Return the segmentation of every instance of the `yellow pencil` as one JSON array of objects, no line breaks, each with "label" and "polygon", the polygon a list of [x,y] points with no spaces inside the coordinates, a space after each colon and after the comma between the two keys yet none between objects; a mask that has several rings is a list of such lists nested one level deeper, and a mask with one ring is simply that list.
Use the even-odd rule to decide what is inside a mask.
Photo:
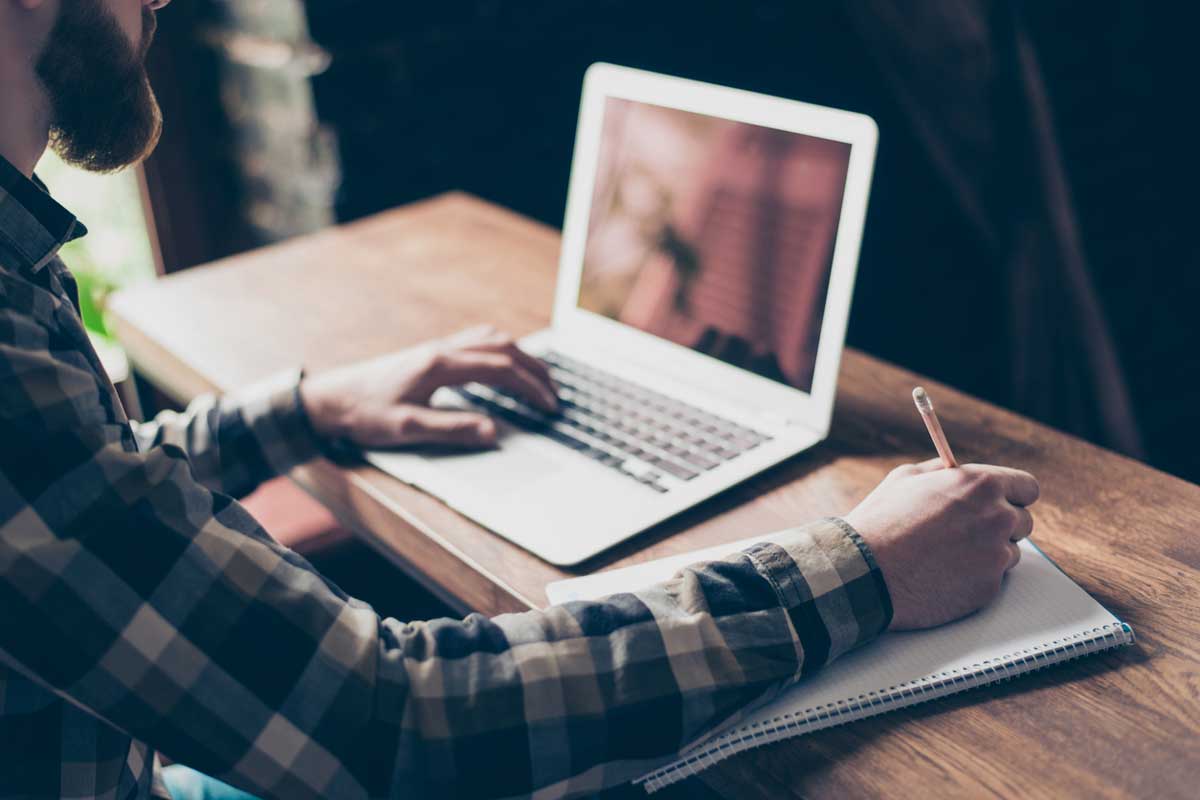
[{"label": "yellow pencil", "polygon": [[924,422],[936,448],[946,468],[958,467],[958,463],[954,456],[933,406],[932,400],[923,388],[919,386],[914,388],[912,394],[914,402]]}]

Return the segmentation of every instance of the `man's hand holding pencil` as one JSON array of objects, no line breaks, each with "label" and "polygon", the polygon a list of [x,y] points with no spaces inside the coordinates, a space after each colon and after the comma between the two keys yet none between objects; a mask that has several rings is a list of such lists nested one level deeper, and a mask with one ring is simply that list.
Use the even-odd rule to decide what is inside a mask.
[{"label": "man's hand holding pencil", "polygon": [[1039,496],[1038,480],[1025,471],[998,466],[973,464],[958,466],[926,393],[918,387],[913,396],[940,454],[939,458],[895,468],[845,519],[864,537],[880,566],[892,600],[894,613],[891,628],[897,630],[928,627],[948,622],[980,609],[998,594],[1004,574],[1020,561],[1019,541],[1031,533],[1034,523],[1028,508]]}]

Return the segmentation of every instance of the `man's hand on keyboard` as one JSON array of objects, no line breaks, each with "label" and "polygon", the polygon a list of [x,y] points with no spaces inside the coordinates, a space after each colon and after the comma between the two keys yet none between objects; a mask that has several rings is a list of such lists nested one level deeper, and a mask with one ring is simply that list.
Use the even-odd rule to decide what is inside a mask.
[{"label": "man's hand on keyboard", "polygon": [[972,464],[946,470],[938,458],[921,463],[899,466],[845,518],[867,542],[875,556],[891,595],[894,612],[892,629],[925,628],[943,624],[980,609],[998,594],[1004,574],[1020,560],[1019,540],[1029,535],[1034,524],[1028,508],[1039,498],[1038,481],[1028,472],[996,466]]},{"label": "man's hand on keyboard", "polygon": [[482,448],[495,443],[496,424],[484,414],[430,408],[428,404],[433,393],[441,387],[476,382],[495,387],[520,397],[537,408],[552,412],[557,406],[554,386],[545,364],[520,350],[511,337],[487,327],[471,329],[425,345],[305,378],[300,387],[301,400],[317,434],[325,438],[347,440],[366,449],[421,444],[438,444]]}]

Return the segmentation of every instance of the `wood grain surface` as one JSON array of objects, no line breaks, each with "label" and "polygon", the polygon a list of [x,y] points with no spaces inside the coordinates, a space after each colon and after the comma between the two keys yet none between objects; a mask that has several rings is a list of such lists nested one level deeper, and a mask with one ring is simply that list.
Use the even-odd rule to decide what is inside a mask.
[{"label": "wood grain surface", "polygon": [[[916,382],[929,388],[959,460],[999,463],[1029,469],[1041,479],[1043,497],[1034,509],[1036,542],[1085,589],[1135,629],[1138,644],[1019,679],[747,752],[703,773],[706,785],[727,797],[922,796],[1200,797],[1200,488],[852,350],[843,359],[832,435],[825,443],[570,572],[551,566],[470,522],[439,502],[369,467],[316,461],[292,476],[362,536],[458,608],[491,614],[545,605],[545,584],[570,575],[620,566],[749,536],[850,509],[894,465],[935,455],[909,395]],[[111,305],[116,328],[137,367],[181,401],[203,391],[232,389],[298,364],[314,371],[393,350],[478,323],[491,322],[520,336],[548,324],[559,241],[556,231],[469,196],[454,193],[163,279],[119,294]]]}]

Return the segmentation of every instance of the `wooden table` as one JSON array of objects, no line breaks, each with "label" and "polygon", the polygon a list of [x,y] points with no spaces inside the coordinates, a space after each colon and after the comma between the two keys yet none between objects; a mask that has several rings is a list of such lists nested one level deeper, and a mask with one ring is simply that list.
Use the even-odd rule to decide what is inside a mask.
[{"label": "wooden table", "polygon": [[[1136,630],[1137,646],[1064,665],[1006,684],[944,699],[744,753],[703,774],[707,786],[729,797],[975,795],[1030,796],[1200,797],[1200,488],[851,350],[843,359],[832,435],[826,443],[583,566],[582,571],[611,568],[728,541],[847,510],[895,464],[930,457],[931,445],[908,395],[918,381],[930,387],[959,458],[1020,466],[1040,477],[1044,497],[1035,509],[1037,541],[1078,583]],[[111,303],[116,329],[138,369],[181,401],[208,390],[228,390],[294,364],[314,371],[392,350],[486,320],[519,335],[547,325],[559,243],[558,232],[464,194],[450,194],[273,247],[239,256],[122,293]],[[435,500],[366,465],[344,468],[318,460],[292,476],[351,527],[457,607],[492,614],[544,605],[546,584],[571,574],[539,560],[458,515]]]}]

